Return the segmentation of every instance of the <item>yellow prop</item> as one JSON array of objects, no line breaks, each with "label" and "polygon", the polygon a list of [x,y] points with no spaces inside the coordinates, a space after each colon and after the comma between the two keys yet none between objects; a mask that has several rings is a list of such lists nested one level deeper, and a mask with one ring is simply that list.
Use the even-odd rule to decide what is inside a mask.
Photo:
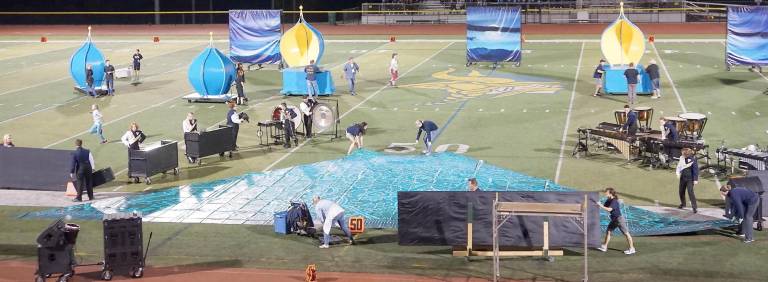
[{"label": "yellow prop", "polygon": [[603,55],[608,62],[613,65],[627,65],[630,63],[638,64],[645,51],[645,40],[643,32],[625,17],[623,7],[623,1],[620,4],[620,14],[616,21],[615,21],[604,30],[601,39],[601,48]]},{"label": "yellow prop", "polygon": [[303,17],[303,7],[300,5],[300,14],[299,21],[291,28],[285,32],[281,38],[280,45],[280,51],[283,58],[289,67],[296,67],[308,65],[311,59],[317,62],[322,55],[323,43],[322,35],[318,32],[305,21]]}]

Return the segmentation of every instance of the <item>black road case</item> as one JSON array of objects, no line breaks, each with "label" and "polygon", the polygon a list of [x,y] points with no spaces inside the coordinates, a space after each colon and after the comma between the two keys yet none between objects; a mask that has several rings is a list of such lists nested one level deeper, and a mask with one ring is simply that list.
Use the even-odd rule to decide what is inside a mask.
[{"label": "black road case", "polygon": [[61,274],[58,278],[58,282],[67,282],[75,273],[75,268],[77,264],[75,260],[74,249],[78,233],[80,228],[75,224],[66,224],[61,220],[57,220],[46,228],[37,238],[38,267],[35,279],[36,282],[43,282],[48,278],[55,274]]},{"label": "black road case", "polygon": [[184,138],[186,146],[186,153],[188,157],[197,158],[198,164],[202,164],[201,158],[217,154],[222,157],[227,151],[230,158],[235,149],[234,136],[232,127],[224,126],[220,126],[218,129],[196,133],[185,133]]},{"label": "black road case", "polygon": [[129,159],[128,170],[128,177],[133,179],[134,183],[138,183],[142,176],[147,185],[151,184],[150,177],[156,174],[161,173],[165,174],[166,172],[171,171],[176,175],[179,171],[178,156],[178,145],[176,141],[164,140],[149,144],[138,150],[128,150]]},{"label": "black road case", "polygon": [[143,246],[143,240],[142,217],[137,214],[116,214],[109,215],[103,219],[104,245],[104,259],[101,277],[104,280],[111,280],[115,274],[121,274],[136,278],[142,277],[144,273],[145,261],[145,254]]}]

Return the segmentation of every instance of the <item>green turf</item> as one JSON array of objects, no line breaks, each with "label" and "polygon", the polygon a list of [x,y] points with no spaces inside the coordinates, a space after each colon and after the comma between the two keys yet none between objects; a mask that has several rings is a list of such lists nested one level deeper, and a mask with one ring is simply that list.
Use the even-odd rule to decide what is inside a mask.
[{"label": "green turf", "polygon": [[[432,119],[445,129],[436,144],[469,144],[468,155],[495,165],[539,177],[554,179],[560,158],[563,133],[572,93],[574,97],[560,173],[559,183],[579,189],[595,190],[608,186],[616,187],[630,205],[677,205],[677,182],[671,170],[651,170],[624,163],[618,155],[600,154],[592,158],[570,158],[578,127],[591,127],[602,121],[613,121],[613,111],[625,105],[626,96],[593,98],[592,70],[601,56],[598,43],[583,43],[584,51],[580,56],[581,43],[525,43],[522,67],[504,66],[495,73],[527,75],[559,83],[562,89],[554,94],[527,93],[495,98],[485,95],[440,105],[434,103],[446,100],[448,87],[465,87],[457,83],[448,83],[434,89],[419,89],[408,85],[445,82],[432,74],[454,68],[453,76],[467,76],[470,72],[464,67],[465,45],[461,43],[427,41],[387,43],[328,42],[322,64],[333,71],[342,114],[341,129],[354,122],[367,121],[371,126],[364,145],[380,152],[393,142],[413,142],[415,136],[414,119]],[[258,147],[255,122],[241,127],[239,143],[243,149],[231,160],[207,157],[205,166],[189,166],[182,159],[180,176],[155,176],[153,185],[126,184],[126,149],[117,141],[132,120],[139,123],[151,141],[182,138],[180,124],[186,112],[194,111],[204,128],[223,121],[226,110],[223,104],[190,104],[179,97],[192,91],[186,79],[186,66],[207,44],[203,42],[179,43],[161,41],[160,45],[148,42],[126,43],[96,43],[115,64],[126,65],[133,49],[142,48],[144,84],[134,87],[119,79],[115,98],[91,99],[73,93],[67,64],[78,43],[0,43],[0,133],[13,133],[16,145],[70,149],[74,138],[83,138],[96,157],[97,167],[111,166],[119,174],[116,181],[98,189],[102,191],[142,191],[284,167],[342,157],[349,146],[345,139],[316,138],[292,153],[277,146],[269,150]],[[381,272],[487,276],[489,261],[466,263],[448,256],[445,248],[397,247],[391,230],[370,232],[374,244],[352,249],[334,249],[321,256],[309,243],[291,236],[289,241],[271,234],[268,227],[214,225],[148,224],[146,230],[154,231],[159,245],[151,263],[160,265],[201,264],[293,268],[298,269],[308,262],[319,262],[327,268],[340,271],[361,270],[355,263],[366,264],[365,271]],[[643,63],[652,57],[665,63],[662,73],[663,98],[655,101],[641,96],[640,105],[654,106],[655,117],[673,115],[683,111],[665,70],[671,75],[686,110],[708,114],[709,118],[704,134],[712,154],[723,139],[729,147],[741,147],[765,140],[768,102],[762,93],[768,86],[768,80],[742,69],[726,72],[723,68],[724,46],[720,43],[656,43],[658,55],[649,44]],[[616,279],[610,272],[621,270],[627,280],[758,280],[765,270],[756,270],[764,249],[743,247],[738,241],[711,232],[690,236],[671,236],[638,238],[639,255],[627,259],[619,252],[593,255],[592,273],[602,282]],[[267,119],[276,105],[284,99],[280,94],[280,73],[273,68],[248,72],[246,90],[252,104],[245,109],[254,121]],[[4,245],[0,252],[8,257],[33,257],[32,241],[46,221],[21,221],[10,218],[27,209],[2,208],[0,240]],[[504,271],[510,277],[578,280],[579,257],[571,256],[549,265],[522,259],[510,260]],[[348,96],[338,67],[349,56],[356,56],[361,68],[357,96]],[[105,118],[105,132],[110,144],[98,145],[96,136],[81,133],[92,124],[87,110],[92,102],[100,105]],[[696,190],[702,208],[721,205],[715,178],[705,172]],[[400,88],[386,88],[388,56],[394,51],[400,53]],[[101,243],[84,243],[79,250],[95,260]],[[100,242],[98,232],[83,232],[85,242]],[[379,36],[334,37],[338,39],[383,39]],[[492,73],[486,65],[475,68],[482,76]],[[100,230],[97,222],[84,222],[85,226]],[[142,37],[113,37],[109,39],[146,39]],[[215,43],[218,48],[227,50],[227,43]],[[760,232],[757,247],[767,238]],[[286,98],[289,103],[298,104],[299,98]],[[541,36],[536,39],[566,38],[554,36]]]}]

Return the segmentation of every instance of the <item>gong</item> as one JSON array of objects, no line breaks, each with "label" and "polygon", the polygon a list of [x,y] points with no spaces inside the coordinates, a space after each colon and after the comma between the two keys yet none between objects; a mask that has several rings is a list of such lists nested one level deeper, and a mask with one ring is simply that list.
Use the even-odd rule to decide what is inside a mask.
[{"label": "gong", "polygon": [[336,119],[333,109],[327,104],[323,103],[320,103],[315,105],[312,109],[313,128],[314,128],[316,132],[321,132],[331,128],[333,126]]}]

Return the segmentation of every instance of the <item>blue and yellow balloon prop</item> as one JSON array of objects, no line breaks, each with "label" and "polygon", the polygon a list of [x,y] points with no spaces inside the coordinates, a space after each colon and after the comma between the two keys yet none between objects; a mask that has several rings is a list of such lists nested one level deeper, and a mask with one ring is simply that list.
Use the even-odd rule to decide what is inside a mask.
[{"label": "blue and yellow balloon prop", "polygon": [[236,74],[236,68],[233,62],[224,54],[213,46],[212,32],[210,35],[210,45],[198,55],[191,63],[188,70],[188,79],[191,85],[200,96],[219,95],[228,93]]},{"label": "blue and yellow balloon prop", "polygon": [[94,87],[98,87],[102,85],[104,76],[104,57],[100,50],[95,45],[92,41],[91,34],[91,28],[89,25],[87,40],[76,51],[70,58],[70,73],[76,85],[76,87],[84,89],[87,87],[86,80],[86,67],[89,63],[92,66],[94,82]]},{"label": "blue and yellow balloon prop", "polygon": [[645,51],[645,38],[643,32],[624,15],[623,2],[620,2],[620,13],[618,18],[604,30],[601,39],[601,48],[603,55],[608,62],[613,65],[627,65],[630,63],[638,64]]},{"label": "blue and yellow balloon prop", "polygon": [[321,33],[306,21],[303,17],[303,6],[300,6],[300,13],[298,22],[291,28],[284,33],[280,41],[280,51],[283,58],[289,67],[295,67],[309,65],[310,60],[315,60],[315,64],[319,64],[324,51],[324,40]]}]

